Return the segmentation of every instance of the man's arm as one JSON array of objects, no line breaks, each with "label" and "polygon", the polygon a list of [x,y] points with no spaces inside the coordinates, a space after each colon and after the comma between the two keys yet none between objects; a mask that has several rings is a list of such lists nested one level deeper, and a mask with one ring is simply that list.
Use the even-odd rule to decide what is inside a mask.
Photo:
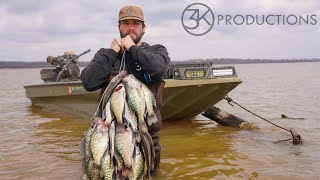
[{"label": "man's arm", "polygon": [[94,57],[88,65],[82,70],[81,74],[81,78],[84,88],[88,91],[93,91],[98,89],[102,87],[104,83],[106,83],[108,76],[111,74],[114,62],[115,62],[117,55],[118,55],[116,51],[112,49],[109,49],[101,48],[95,55]]},{"label": "man's arm", "polygon": [[148,48],[141,48],[135,45],[134,45],[130,47],[129,51],[132,55],[132,56],[142,68],[152,76],[164,76],[167,71],[170,61],[170,57],[169,59],[168,53],[165,47],[161,45],[155,45]]}]

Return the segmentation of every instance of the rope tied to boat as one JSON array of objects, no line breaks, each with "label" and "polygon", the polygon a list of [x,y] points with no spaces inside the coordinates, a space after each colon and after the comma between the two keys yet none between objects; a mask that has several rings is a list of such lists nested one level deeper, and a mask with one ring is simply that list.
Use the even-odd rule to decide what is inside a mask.
[{"label": "rope tied to boat", "polygon": [[229,105],[234,106],[234,105],[230,103],[233,103],[237,105],[248,112],[252,114],[269,123],[279,128],[289,132],[291,133],[292,138],[278,141],[275,143],[279,142],[292,140],[292,143],[295,145],[299,144],[303,144],[301,135],[298,134],[293,131],[293,129],[288,129],[280,126],[266,119],[251,111],[246,108],[233,100],[233,99],[228,96],[227,95],[224,99],[228,102]]}]

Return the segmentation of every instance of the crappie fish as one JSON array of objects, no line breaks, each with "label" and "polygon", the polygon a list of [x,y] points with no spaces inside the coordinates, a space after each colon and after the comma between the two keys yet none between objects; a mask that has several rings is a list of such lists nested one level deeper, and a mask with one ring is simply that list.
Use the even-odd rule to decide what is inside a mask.
[{"label": "crappie fish", "polygon": [[124,85],[121,82],[116,88],[110,98],[110,106],[113,113],[116,118],[116,119],[119,124],[121,124],[123,123],[124,107],[126,99],[126,93]]},{"label": "crappie fish", "polygon": [[85,177],[86,175],[86,169],[88,169],[88,165],[89,159],[91,157],[90,142],[92,133],[93,134],[95,127],[95,126],[91,127],[90,127],[86,133],[85,131],[85,136],[82,140],[80,144],[80,154],[83,156],[82,161],[82,173]]},{"label": "crappie fish", "polygon": [[115,148],[117,152],[121,157],[123,159],[123,163],[127,168],[131,168],[132,167],[133,155],[135,145],[133,139],[133,133],[131,129],[130,128],[126,128],[125,125],[121,124],[117,124],[116,127],[115,146]]},{"label": "crappie fish", "polygon": [[[134,75],[130,74],[123,79],[124,82],[129,82],[128,86],[129,85],[131,87],[139,90],[142,89],[146,111],[142,112],[145,118],[147,114],[147,122],[150,127],[152,124],[157,122],[157,118],[154,112],[154,111],[153,107],[157,107],[155,98],[151,90],[143,83],[136,78],[135,79]],[[139,115],[139,120],[141,121],[142,116],[141,114],[137,114]],[[143,101],[142,99],[139,100]],[[130,99],[129,102],[130,104]]]},{"label": "crappie fish", "polygon": [[81,176],[81,180],[90,180],[87,174],[82,174]]},{"label": "crappie fish", "polygon": [[99,121],[92,135],[91,136],[90,147],[92,155],[94,162],[97,166],[100,166],[102,156],[108,148],[109,144],[109,137],[108,128],[104,123],[103,121]]},{"label": "crappie fish", "polygon": [[143,179],[143,178],[144,172],[143,174],[144,166],[144,159],[142,151],[141,151],[139,146],[137,145],[136,144],[135,153],[135,157],[133,163],[133,177],[132,179],[134,180]]},{"label": "crappie fish", "polygon": [[157,121],[156,115],[154,109],[157,106],[155,98],[152,92],[147,86],[131,75],[126,76],[126,72],[122,73],[113,78],[104,93],[97,111],[94,116],[94,122],[91,128],[86,133],[81,145],[82,155],[84,155],[84,169],[82,178],[87,179],[142,179],[146,173],[150,179],[151,173],[154,169],[154,162],[155,152],[152,138],[148,131],[148,125],[151,125]]},{"label": "crappie fish", "polygon": [[[95,123],[91,126],[90,126],[88,130],[84,133],[85,135],[85,136],[82,140],[80,144],[80,154],[86,157],[90,157],[91,156],[90,147],[89,148],[90,144],[91,136],[93,133],[96,127],[96,124]],[[99,117],[95,117],[94,120],[94,122],[100,123],[102,122],[102,119]]]},{"label": "crappie fish", "polygon": [[137,83],[138,82],[134,80],[132,80],[136,78],[131,74],[122,79],[126,88],[127,100],[129,105],[136,114],[137,114],[139,122],[140,121],[144,121],[146,105],[145,100],[144,94],[142,89],[141,84]]}]

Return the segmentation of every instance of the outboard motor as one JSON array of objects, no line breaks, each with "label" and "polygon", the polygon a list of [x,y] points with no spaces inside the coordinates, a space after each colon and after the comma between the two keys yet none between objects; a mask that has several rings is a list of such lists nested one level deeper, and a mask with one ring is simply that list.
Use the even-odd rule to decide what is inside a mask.
[{"label": "outboard motor", "polygon": [[60,82],[75,81],[80,80],[80,69],[78,65],[78,58],[83,55],[91,51],[90,50],[90,49],[79,55],[75,55],[75,53],[73,52],[65,52],[64,55],[58,56],[57,57],[49,56],[47,58],[47,63],[51,64],[56,67],[55,68],[45,69],[41,69],[40,73],[41,75],[41,79],[45,82]]}]

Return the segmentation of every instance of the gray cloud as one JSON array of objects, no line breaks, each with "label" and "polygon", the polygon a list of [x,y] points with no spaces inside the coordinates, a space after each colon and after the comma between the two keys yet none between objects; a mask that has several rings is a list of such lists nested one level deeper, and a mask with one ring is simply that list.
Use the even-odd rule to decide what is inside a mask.
[{"label": "gray cloud", "polygon": [[[23,1],[19,0],[0,0],[0,60],[13,61],[42,61],[49,55],[58,55],[66,51],[72,50],[78,53],[90,48],[94,51],[80,60],[89,61],[93,56],[95,51],[102,47],[109,47],[112,39],[119,36],[117,25],[117,19],[119,8],[130,3],[126,1],[104,0],[48,0],[44,1],[34,0]],[[195,37],[185,32],[181,25],[181,14],[185,7],[194,2],[190,0],[180,1],[169,1],[146,0],[142,1],[132,1],[132,3],[143,7],[146,18],[147,30],[144,40],[152,44],[162,43],[167,47],[172,59],[176,60],[200,58],[220,58],[224,57],[237,58],[309,58],[320,57],[320,52],[315,48],[320,45],[319,26],[292,27],[286,26],[214,26],[213,30],[204,36]],[[304,1],[298,0],[241,0],[237,1],[229,0],[201,0],[200,2],[207,4],[216,14],[281,13],[297,13],[301,14],[316,13],[318,17],[318,24],[320,24],[320,2],[313,0]]]}]

